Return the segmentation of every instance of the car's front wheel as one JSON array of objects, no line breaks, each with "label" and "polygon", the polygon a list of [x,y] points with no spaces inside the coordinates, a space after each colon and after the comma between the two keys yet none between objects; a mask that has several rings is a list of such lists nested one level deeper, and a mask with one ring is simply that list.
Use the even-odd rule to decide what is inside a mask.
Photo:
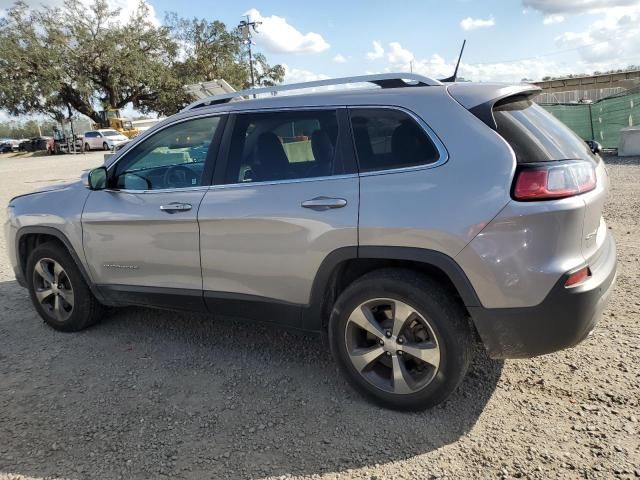
[{"label": "car's front wheel", "polygon": [[64,247],[56,243],[45,243],[36,247],[29,256],[27,264],[27,282],[32,301],[36,309],[45,322],[55,329],[63,331],[78,331],[94,324],[100,319],[102,312],[102,306],[93,295],[74,261]]},{"label": "car's front wheel", "polygon": [[332,352],[343,373],[357,390],[385,407],[403,410],[420,410],[434,406],[443,401],[456,389],[466,374],[472,355],[472,334],[464,309],[449,293],[432,280],[410,270],[386,269],[370,273],[355,281],[340,296],[335,305],[330,319],[329,334]]},{"label": "car's front wheel", "polygon": [[109,146],[105,141],[103,144],[103,150],[107,151],[110,150]]}]

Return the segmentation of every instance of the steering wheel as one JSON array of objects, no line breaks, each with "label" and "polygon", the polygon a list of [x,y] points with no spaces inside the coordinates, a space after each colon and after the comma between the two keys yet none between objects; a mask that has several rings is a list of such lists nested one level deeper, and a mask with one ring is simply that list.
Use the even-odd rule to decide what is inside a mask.
[{"label": "steering wheel", "polygon": [[183,165],[175,165],[167,168],[164,177],[164,183],[167,188],[183,188],[197,186],[198,184],[198,175],[191,169]]}]

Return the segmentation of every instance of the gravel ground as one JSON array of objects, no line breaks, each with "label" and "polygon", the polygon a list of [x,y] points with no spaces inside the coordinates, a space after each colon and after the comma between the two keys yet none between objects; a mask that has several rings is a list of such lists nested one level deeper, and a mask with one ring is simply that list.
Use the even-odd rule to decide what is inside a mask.
[{"label": "gravel ground", "polygon": [[[46,327],[33,310],[26,291],[16,284],[3,253],[0,257],[0,479],[62,478],[138,479],[147,478],[408,478],[640,478],[640,299],[638,294],[640,258],[640,159],[608,158],[612,189],[605,215],[619,246],[619,276],[609,307],[592,336],[573,349],[531,360],[492,362],[479,353],[467,379],[447,403],[419,415],[397,413],[374,407],[355,394],[337,373],[327,350],[318,339],[236,321],[134,308],[114,311],[100,325],[78,334],[63,334]],[[0,157],[0,204],[5,205],[10,197],[50,183],[76,177],[79,172],[101,162],[99,153],[78,156],[10,159]]]}]

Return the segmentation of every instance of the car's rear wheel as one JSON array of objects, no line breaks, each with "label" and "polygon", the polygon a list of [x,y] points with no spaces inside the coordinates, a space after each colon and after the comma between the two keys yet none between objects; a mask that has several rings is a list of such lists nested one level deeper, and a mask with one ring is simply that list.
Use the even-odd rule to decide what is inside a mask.
[{"label": "car's rear wheel", "polygon": [[81,330],[95,323],[100,319],[102,312],[102,306],[92,294],[76,264],[64,247],[55,243],[46,243],[36,247],[30,254],[27,264],[27,282],[32,301],[36,309],[45,322],[57,330],[66,331],[76,331]]},{"label": "car's rear wheel", "polygon": [[85,143],[84,146],[84,150],[85,152],[89,152],[91,149],[89,144],[87,143]]},{"label": "car's rear wheel", "polygon": [[332,352],[344,374],[356,389],[383,406],[403,410],[420,410],[431,407],[445,400],[458,386],[466,374],[472,355],[472,334],[464,308],[445,290],[432,280],[413,271],[397,269],[384,269],[367,274],[353,283],[340,295],[331,315],[329,333]]}]

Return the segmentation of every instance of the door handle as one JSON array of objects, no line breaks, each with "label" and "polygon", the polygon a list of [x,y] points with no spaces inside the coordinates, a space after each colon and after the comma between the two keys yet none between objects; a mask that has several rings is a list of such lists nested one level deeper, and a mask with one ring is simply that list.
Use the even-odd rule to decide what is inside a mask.
[{"label": "door handle", "polygon": [[187,203],[174,202],[169,204],[160,206],[160,210],[167,213],[172,214],[177,212],[181,212],[188,211],[192,209],[192,204]]},{"label": "door handle", "polygon": [[342,208],[347,205],[347,200],[340,198],[333,198],[321,196],[302,202],[301,206],[304,208],[308,208],[317,211],[324,211],[330,209]]}]

